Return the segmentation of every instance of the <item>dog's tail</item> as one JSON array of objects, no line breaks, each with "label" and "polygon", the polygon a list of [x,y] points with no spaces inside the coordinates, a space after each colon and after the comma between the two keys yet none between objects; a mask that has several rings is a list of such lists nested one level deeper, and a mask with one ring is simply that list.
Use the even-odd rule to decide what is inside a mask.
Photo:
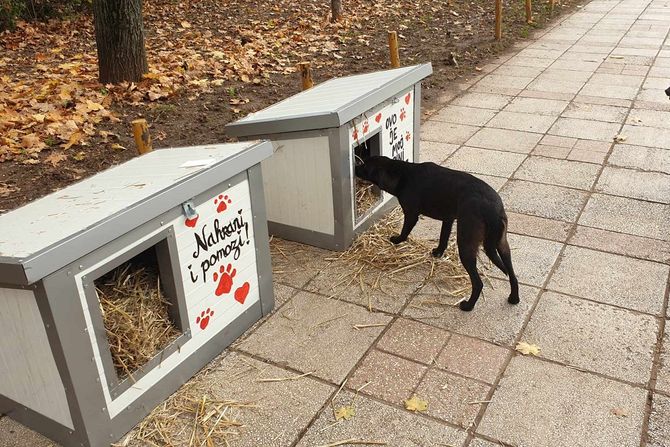
[{"label": "dog's tail", "polygon": [[483,244],[484,252],[494,265],[500,269],[506,276],[509,276],[509,272],[498,251],[498,249],[501,239],[506,238],[507,226],[507,218],[503,210],[502,214],[494,213],[487,217],[486,222],[486,229]]}]

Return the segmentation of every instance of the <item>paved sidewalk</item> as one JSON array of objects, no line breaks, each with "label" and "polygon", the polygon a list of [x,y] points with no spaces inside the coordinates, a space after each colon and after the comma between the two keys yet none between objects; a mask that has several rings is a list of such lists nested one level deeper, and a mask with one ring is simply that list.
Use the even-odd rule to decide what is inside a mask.
[{"label": "paved sidewalk", "polygon": [[[508,282],[494,277],[474,311],[468,314],[443,304],[454,300],[430,287],[419,288],[419,281],[409,272],[394,296],[361,293],[358,287],[339,288],[338,299],[330,299],[333,285],[347,266],[331,259],[333,253],[285,242],[283,259],[274,258],[277,310],[217,359],[210,377],[221,398],[256,402],[259,408],[239,414],[243,436],[229,438],[232,446],[320,446],[348,439],[386,442],[391,446],[517,447],[670,447],[670,346],[668,300],[670,266],[670,102],[662,91],[670,85],[670,0],[595,0],[542,35],[488,66],[470,87],[422,125],[422,158],[476,174],[500,191],[509,214],[513,260],[522,286],[519,306],[507,305]],[[51,445],[6,417],[0,420],[0,445]],[[405,411],[403,401],[414,394],[430,403],[422,415]],[[331,408],[354,402],[356,416],[336,424]],[[527,357],[513,351],[519,340],[540,346],[540,357]],[[413,235],[437,239],[438,225],[423,219]],[[255,380],[259,377],[291,377],[312,373],[296,380],[266,383]]]}]

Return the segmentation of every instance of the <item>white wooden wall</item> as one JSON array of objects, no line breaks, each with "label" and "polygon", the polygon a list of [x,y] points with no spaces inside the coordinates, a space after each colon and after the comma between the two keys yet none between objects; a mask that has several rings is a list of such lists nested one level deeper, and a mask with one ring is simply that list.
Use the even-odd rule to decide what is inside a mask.
[{"label": "white wooden wall", "polygon": [[45,328],[33,292],[29,290],[9,289],[0,288],[0,394],[9,398],[69,428],[73,428],[71,417],[63,384],[56,366],[55,360],[51,351]]},{"label": "white wooden wall", "polygon": [[269,221],[332,235],[334,234],[334,216],[329,141],[327,136],[304,137],[304,138],[273,140],[274,155],[261,163],[266,203],[267,216]]}]

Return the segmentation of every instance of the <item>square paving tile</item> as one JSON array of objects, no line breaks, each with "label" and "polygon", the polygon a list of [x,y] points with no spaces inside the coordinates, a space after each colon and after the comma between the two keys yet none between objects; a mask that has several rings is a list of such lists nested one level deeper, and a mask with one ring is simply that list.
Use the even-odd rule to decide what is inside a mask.
[{"label": "square paving tile", "polygon": [[587,150],[572,149],[567,157],[568,160],[577,161],[602,165],[604,162],[607,154],[605,153]]},{"label": "square paving tile", "polygon": [[667,447],[670,443],[670,397],[655,394],[653,397],[652,410],[649,422],[647,447]]},{"label": "square paving tile", "polygon": [[349,439],[364,441],[382,442],[391,447],[432,447],[441,445],[461,446],[465,441],[467,433],[417,414],[406,411],[397,407],[384,404],[364,396],[355,397],[354,393],[344,391],[339,393],[332,406],[336,408],[353,405],[356,412],[353,418],[335,423],[333,412],[329,409],[322,412],[297,445],[297,447],[312,447],[329,445]]},{"label": "square paving tile", "polygon": [[467,447],[501,447],[502,445],[501,443],[497,442],[492,442],[479,438],[474,438]]},{"label": "square paving tile", "polygon": [[378,348],[425,364],[432,364],[438,356],[440,352],[450,338],[451,334],[441,329],[411,320],[403,318],[398,318],[379,341],[377,345]]},{"label": "square paving tile", "polygon": [[612,142],[608,141],[607,142],[603,141],[589,140],[580,139],[574,144],[574,149],[579,150],[583,150],[602,153],[608,153],[612,146]]},{"label": "square paving tile", "polygon": [[475,85],[479,88],[484,87],[500,87],[504,86],[505,88],[522,89],[528,85],[534,78],[532,77],[528,77],[508,76],[495,73],[486,76]]},{"label": "square paving tile", "polygon": [[476,177],[482,180],[490,186],[495,190],[499,192],[502,187],[509,180],[505,177],[501,177],[493,176],[482,174],[472,174]]},{"label": "square paving tile", "polygon": [[301,288],[321,270],[331,263],[325,259],[331,256],[331,252],[295,242],[273,238],[271,245],[270,243],[273,272],[273,280],[295,288]]},{"label": "square paving tile", "polygon": [[543,145],[553,146],[565,148],[570,149],[574,147],[578,140],[576,138],[564,137],[552,135],[545,135],[540,142]]},{"label": "square paving tile", "polygon": [[514,175],[514,178],[551,184],[561,186],[565,186],[580,189],[589,190],[593,184],[600,169],[599,166],[591,164],[565,160],[556,160],[548,158],[531,156],[526,159]]},{"label": "square paving tile", "polygon": [[[623,135],[627,137],[626,143],[628,144],[651,147],[657,147],[666,149],[670,149],[670,129],[665,129],[650,127],[625,125],[621,133]],[[667,97],[665,99],[667,102]]]},{"label": "square paving tile", "polygon": [[540,134],[510,130],[490,128],[483,128],[468,140],[466,144],[470,146],[513,152],[524,153],[530,153],[542,137]]},{"label": "square paving tile", "polygon": [[502,189],[500,193],[507,210],[514,212],[570,222],[574,221],[587,198],[587,192],[550,185],[546,185],[519,180],[511,180]]},{"label": "square paving tile", "polygon": [[[542,75],[541,75],[528,85],[527,89],[530,90],[549,92],[575,94],[580,91],[580,90],[584,84],[582,82],[578,81],[559,80],[548,78]],[[555,63],[552,67],[556,66]]]},{"label": "square paving tile", "polygon": [[622,145],[614,145],[612,153],[608,159],[608,163],[613,166],[623,167],[648,171],[655,171],[670,174],[670,150],[657,148],[650,148],[638,146]]},{"label": "square paving tile", "polygon": [[469,92],[455,99],[451,104],[454,105],[469,107],[474,107],[497,110],[500,110],[506,106],[512,98],[512,96],[495,94],[490,94],[474,92]]},{"label": "square paving tile", "polygon": [[582,71],[568,70],[549,68],[543,72],[543,78],[548,79],[565,80],[565,81],[586,83],[593,73]]},{"label": "square paving tile", "polygon": [[357,324],[380,324],[390,322],[390,316],[372,313],[358,306],[302,292],[298,294],[278,312],[273,315],[247,339],[239,345],[239,349],[277,363],[286,365],[306,373],[313,371],[315,376],[337,383],[341,382],[381,332],[384,327],[374,327],[359,331],[352,327]]},{"label": "square paving tile", "polygon": [[454,375],[444,371],[431,369],[422,380],[416,392],[417,396],[429,402],[426,414],[463,427],[467,427],[473,422],[483,404],[473,402],[485,401],[491,386],[473,380]]},{"label": "square paving tile", "polygon": [[419,162],[433,162],[439,164],[443,162],[448,157],[459,148],[460,145],[423,140],[420,143],[420,151]]},{"label": "square paving tile", "polygon": [[[541,286],[545,280],[555,262],[562,247],[562,243],[516,234],[508,234],[508,241],[511,248],[512,263],[518,280],[523,283],[535,286]],[[506,277],[502,272],[493,266],[488,272],[489,276],[505,279]]]},{"label": "square paving tile", "polygon": [[[517,356],[511,362],[478,428],[478,432],[513,445],[541,447],[639,447],[645,411],[646,391],[617,382],[532,358]],[[628,411],[628,417],[620,418],[611,413],[616,407]]]},{"label": "square paving tile", "polygon": [[554,116],[560,115],[562,111],[567,107],[568,101],[534,98],[518,97],[513,99],[507,107],[505,107],[504,111],[527,113]]},{"label": "square paving tile", "polygon": [[670,112],[658,111],[644,109],[632,109],[630,115],[626,121],[626,124],[637,126],[644,126],[670,129]]},{"label": "square paving tile", "polygon": [[444,164],[446,166],[452,169],[460,170],[476,174],[481,174],[505,177],[509,177],[516,170],[526,157],[526,155],[516,153],[482,149],[478,148],[464,146],[454,153]]},{"label": "square paving tile", "polygon": [[537,156],[553,158],[560,159],[564,159],[568,156],[572,149],[562,147],[554,146],[550,146],[538,144],[532,152],[531,154]]},{"label": "square paving tile", "polygon": [[623,123],[624,120],[628,112],[627,108],[576,102],[572,102],[561,115],[562,117],[591,120],[602,121],[617,123]]},{"label": "square paving tile", "polygon": [[449,341],[437,360],[436,364],[441,368],[488,383],[493,384],[501,371],[509,353],[506,348],[477,339],[454,334]]},{"label": "square paving tile", "polygon": [[549,131],[550,134],[575,138],[608,141],[612,141],[615,135],[619,134],[620,125],[616,123],[611,123],[598,121],[567,118],[559,118]]},{"label": "square paving tile", "polygon": [[374,396],[393,404],[402,405],[403,401],[411,396],[426,371],[426,366],[380,351],[372,350],[364,359],[347,382],[348,388],[357,389],[369,383],[364,389],[363,393]]},{"label": "square paving tile", "polygon": [[431,120],[441,121],[459,124],[482,126],[495,116],[495,111],[486,109],[471,107],[466,107],[454,105],[450,105],[440,110],[436,115],[431,116]]},{"label": "square paving tile", "polygon": [[617,233],[590,227],[578,226],[574,234],[569,241],[570,244],[612,253],[663,263],[670,264],[670,242],[647,238],[621,233]]},{"label": "square paving tile", "polygon": [[459,124],[440,122],[442,121],[428,120],[422,125],[421,132],[421,140],[433,141],[443,143],[462,144],[466,141],[479,130],[479,127]]},{"label": "square paving tile", "polygon": [[581,89],[580,94],[607,98],[624,99],[632,100],[635,99],[638,93],[638,87],[614,86],[608,86],[589,82]]},{"label": "square paving tile", "polygon": [[531,307],[537,298],[538,289],[528,286],[520,285],[520,304],[512,305],[506,301],[510,291],[509,282],[492,278],[491,282],[492,286],[485,282],[482,294],[473,311],[469,312],[464,312],[452,305],[459,299],[442,293],[420,294],[415,296],[403,313],[407,316],[450,331],[487,340],[497,344],[510,345],[521,329]]},{"label": "square paving tile", "polygon": [[612,87],[612,90],[616,90],[617,87],[621,86],[639,88],[644,80],[644,76],[630,76],[606,74],[602,74],[596,73],[590,78],[589,83],[603,85]]},{"label": "square paving tile", "polygon": [[60,446],[38,433],[13,420],[6,416],[0,417],[0,447],[58,447]]},{"label": "square paving tile", "polygon": [[559,263],[547,287],[553,290],[586,298],[596,301],[658,315],[661,311],[667,278],[670,267],[665,265],[572,246],[567,246]]},{"label": "square paving tile", "polygon": [[561,221],[553,220],[529,215],[507,212],[508,220],[508,232],[554,240],[562,242],[567,238],[571,225]]},{"label": "square paving tile", "polygon": [[540,356],[566,364],[645,386],[649,379],[659,326],[656,318],[551,292],[547,292],[540,297],[539,303],[523,335],[523,340],[541,347]]},{"label": "square paving tile", "polygon": [[665,203],[670,203],[670,175],[656,172],[642,172],[634,170],[615,167],[606,167],[603,171],[596,186],[596,191],[622,196]]},{"label": "square paving tile", "polygon": [[589,200],[579,220],[580,224],[597,228],[640,236],[670,241],[670,228],[667,224],[670,220],[670,206],[663,204],[654,203],[631,199],[600,194],[593,194]]},{"label": "square paving tile", "polygon": [[545,133],[552,125],[556,117],[537,114],[524,113],[507,111],[500,111],[486,126],[491,127],[539,133]]},{"label": "square paving tile", "polygon": [[655,389],[670,395],[670,320],[666,320],[660,358],[660,367],[658,371]]}]

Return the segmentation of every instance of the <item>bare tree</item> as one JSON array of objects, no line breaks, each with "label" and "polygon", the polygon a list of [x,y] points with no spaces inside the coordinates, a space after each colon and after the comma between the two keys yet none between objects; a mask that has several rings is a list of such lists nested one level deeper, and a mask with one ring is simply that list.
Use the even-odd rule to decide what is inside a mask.
[{"label": "bare tree", "polygon": [[331,22],[335,22],[339,21],[342,17],[342,1],[340,0],[331,0],[331,7],[332,13]]},{"label": "bare tree", "polygon": [[144,41],[144,35],[142,11],[142,0],[93,0],[93,7],[99,70],[99,79],[101,83],[116,83],[124,81],[139,81],[148,70]]}]

